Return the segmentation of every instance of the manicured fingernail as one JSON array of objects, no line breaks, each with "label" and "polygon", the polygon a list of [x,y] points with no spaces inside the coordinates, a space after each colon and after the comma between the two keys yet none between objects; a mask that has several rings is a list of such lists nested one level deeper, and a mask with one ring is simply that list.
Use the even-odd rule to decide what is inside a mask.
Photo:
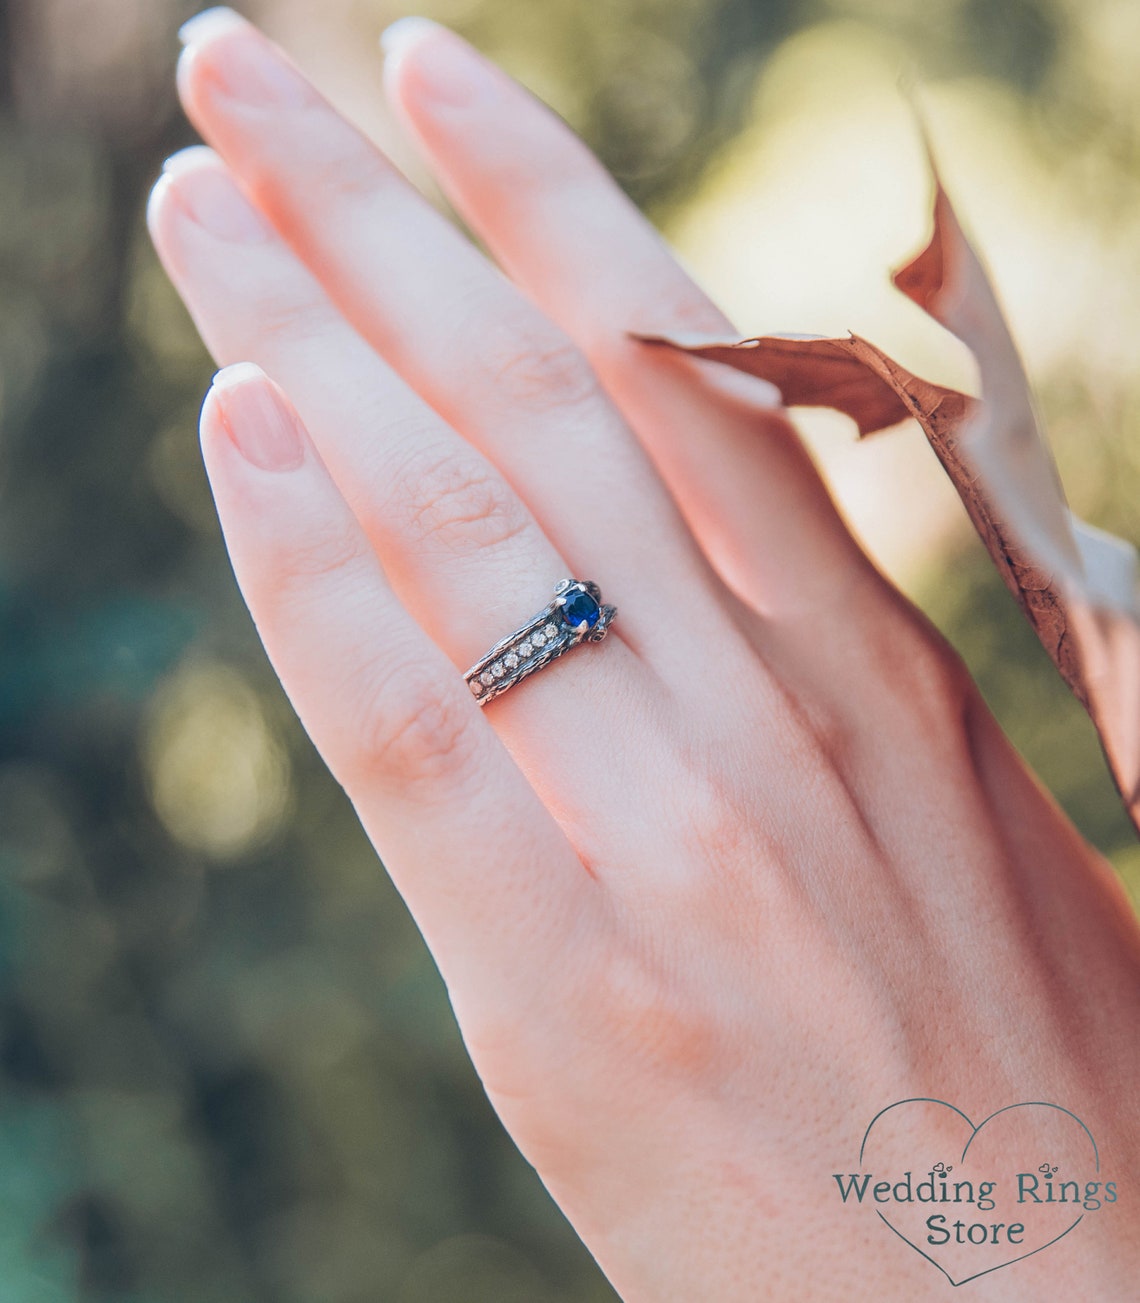
[{"label": "manicured fingernail", "polygon": [[240,363],[221,370],[214,379],[212,390],[223,426],[237,450],[250,464],[267,471],[288,471],[301,466],[305,456],[305,441],[297,418],[276,387],[257,366],[247,363]]},{"label": "manicured fingernail", "polygon": [[242,194],[213,151],[198,145],[184,150],[167,160],[163,168],[179,208],[198,225],[220,240],[240,244],[262,243],[273,235],[270,226]]},{"label": "manicured fingernail", "polygon": [[429,18],[409,14],[396,20],[381,33],[380,42],[384,52],[389,57],[395,57],[402,49],[407,48],[421,35],[440,30],[440,24]]},{"label": "manicured fingernail", "polygon": [[[201,65],[202,75],[213,87],[234,100],[261,107],[302,108],[315,100],[315,93],[306,81],[254,26],[228,8],[215,8],[203,12],[183,26],[179,35],[186,48],[183,59],[195,58],[201,50],[205,56]],[[214,43],[218,36],[240,31],[244,38]]]},{"label": "manicured fingernail", "polygon": [[179,39],[184,46],[202,43],[223,31],[246,25],[243,18],[230,8],[222,6],[217,6],[206,10],[188,20],[179,30]]},{"label": "manicured fingernail", "polygon": [[[409,15],[394,22],[381,36],[381,43],[386,55],[386,69],[389,76],[401,71],[403,83],[421,97],[454,107],[467,107],[496,91],[498,83],[491,66],[465,42],[448,29],[431,20]],[[430,47],[420,50],[426,42]]]}]

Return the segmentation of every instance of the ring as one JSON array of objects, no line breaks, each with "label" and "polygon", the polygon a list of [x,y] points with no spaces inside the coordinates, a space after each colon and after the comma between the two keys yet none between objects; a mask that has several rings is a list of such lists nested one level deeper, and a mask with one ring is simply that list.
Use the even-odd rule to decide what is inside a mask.
[{"label": "ring", "polygon": [[605,636],[618,608],[603,603],[600,590],[594,582],[563,579],[555,587],[553,601],[524,624],[494,646],[467,671],[464,677],[472,693],[482,706],[584,641],[600,642]]}]

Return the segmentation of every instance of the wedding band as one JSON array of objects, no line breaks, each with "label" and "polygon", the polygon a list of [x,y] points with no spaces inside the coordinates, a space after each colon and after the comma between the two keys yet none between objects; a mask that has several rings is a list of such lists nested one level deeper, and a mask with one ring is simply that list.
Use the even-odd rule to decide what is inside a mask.
[{"label": "wedding band", "polygon": [[582,642],[601,642],[616,614],[616,607],[602,603],[600,590],[594,582],[563,579],[556,585],[552,602],[492,648],[465,673],[465,679],[480,705],[484,705]]}]

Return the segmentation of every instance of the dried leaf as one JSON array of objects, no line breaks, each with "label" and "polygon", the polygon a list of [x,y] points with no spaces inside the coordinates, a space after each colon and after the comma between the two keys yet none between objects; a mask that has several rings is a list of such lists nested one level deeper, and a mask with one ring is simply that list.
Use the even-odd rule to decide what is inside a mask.
[{"label": "dried leaf", "polygon": [[986,272],[961,227],[931,160],[935,183],[934,226],[929,244],[893,277],[896,286],[971,349],[979,366],[981,400],[918,378],[861,337],[833,338],[778,335],[732,340],[690,335],[637,337],[733,366],[776,384],[788,406],[828,406],[851,416],[863,437],[913,416],[919,422],[1003,578],[1072,691],[1088,711],[1098,731],[1113,776],[1135,825],[1140,830],[1140,565],[1135,547],[1076,518],[1067,506],[1053,459],[1041,435],[1024,369]]}]

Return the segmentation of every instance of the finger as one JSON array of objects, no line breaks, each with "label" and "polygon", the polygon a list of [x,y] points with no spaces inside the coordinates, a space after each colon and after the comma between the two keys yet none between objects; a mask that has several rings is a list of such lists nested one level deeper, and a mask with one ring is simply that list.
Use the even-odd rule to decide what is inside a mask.
[{"label": "finger", "polygon": [[[486,452],[526,500],[556,546],[615,592],[636,592],[661,579],[701,575],[700,562],[668,496],[631,433],[600,391],[591,369],[578,350],[392,168],[375,147],[344,121],[257,30],[233,16],[190,27],[178,74],[186,111],[358,330],[448,422]],[[644,649],[653,633],[653,616],[631,609],[622,633]],[[660,654],[679,652],[675,641]]]},{"label": "finger", "polygon": [[[325,465],[374,546],[403,604],[462,670],[549,600],[556,581],[572,572],[504,478],[411,390],[341,317],[310,273],[245,199],[216,155],[199,148],[174,157],[152,197],[147,216],[155,245],[220,365],[245,357],[258,363],[293,393]],[[620,635],[598,648],[586,648],[492,708],[508,742],[529,770],[579,786],[597,767],[585,764],[572,736],[556,750],[538,744],[547,737],[551,709],[634,699],[632,684],[644,675]],[[595,745],[592,738],[582,740],[583,753]]]},{"label": "finger", "polygon": [[706,364],[632,342],[625,332],[703,331],[727,337],[736,333],[725,317],[682,269],[661,238],[578,138],[553,113],[450,31],[424,19],[406,19],[388,29],[385,81],[390,101],[417,141],[457,209],[519,284],[575,340],[648,448],[705,547],[737,588],[747,585],[765,610],[843,589],[862,558],[772,389],[750,380],[721,378]]},{"label": "finger", "polygon": [[499,593],[488,595],[487,619],[502,621],[509,614],[500,604],[515,601],[537,581],[549,588],[566,565],[495,469],[424,403],[347,324],[310,273],[242,195],[219,158],[209,150],[196,147],[170,159],[148,207],[148,223],[157,250],[219,366],[248,358],[278,380],[296,403],[334,480],[378,551],[390,580],[424,627],[465,667],[484,650],[489,631],[481,619],[472,628],[458,595],[480,575],[494,574]]},{"label": "finger", "polygon": [[597,888],[510,758],[452,666],[401,606],[351,512],[331,481],[290,404],[257,368],[243,363],[219,374],[204,406],[201,426],[204,457],[236,576],[272,662],[305,727],[351,799],[438,960],[454,994],[468,992],[512,1010],[531,995],[543,972],[559,970],[549,956],[568,942],[590,905]]}]

